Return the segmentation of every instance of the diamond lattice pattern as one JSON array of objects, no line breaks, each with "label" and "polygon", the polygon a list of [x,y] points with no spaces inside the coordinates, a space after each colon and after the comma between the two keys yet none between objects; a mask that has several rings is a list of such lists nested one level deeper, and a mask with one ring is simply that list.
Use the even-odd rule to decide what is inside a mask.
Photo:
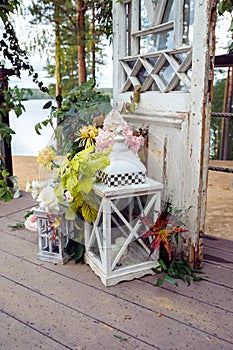
[{"label": "diamond lattice pattern", "polygon": [[125,58],[120,61],[126,75],[126,80],[121,92],[132,91],[136,85],[142,85],[142,92],[151,91],[159,91],[163,93],[174,91],[182,91],[186,92],[190,91],[192,56],[191,48],[187,48],[179,52],[175,51],[159,53],[161,54],[156,53],[152,56],[145,55],[143,56],[131,58]]}]

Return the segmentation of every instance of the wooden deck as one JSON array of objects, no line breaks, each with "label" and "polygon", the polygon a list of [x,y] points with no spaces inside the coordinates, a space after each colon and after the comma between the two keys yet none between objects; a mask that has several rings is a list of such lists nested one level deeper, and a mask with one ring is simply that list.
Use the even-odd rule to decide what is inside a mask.
[{"label": "wooden deck", "polygon": [[203,270],[208,276],[208,280],[193,284],[189,287],[180,282],[178,288],[166,284],[161,288],[154,287],[156,276],[148,276],[128,282],[124,282],[112,287],[104,287],[100,280],[86,264],[75,264],[71,261],[64,265],[57,265],[37,260],[37,238],[35,233],[22,229],[13,231],[9,226],[21,221],[25,212],[32,207],[31,195],[24,193],[21,198],[7,203],[0,202],[1,262],[1,277],[0,281],[1,311],[0,350],[32,350],[37,349],[50,350],[81,349],[100,350],[104,349],[111,350],[131,349],[143,350],[152,349],[177,350],[188,349],[233,350],[233,242],[212,237],[205,237],[205,262]]}]

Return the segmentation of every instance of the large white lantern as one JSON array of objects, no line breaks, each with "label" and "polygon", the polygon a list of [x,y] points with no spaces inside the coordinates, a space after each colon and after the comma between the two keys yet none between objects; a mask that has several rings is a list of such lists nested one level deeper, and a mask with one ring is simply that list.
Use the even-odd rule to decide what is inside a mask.
[{"label": "large white lantern", "polygon": [[111,286],[121,281],[134,279],[152,273],[152,268],[158,266],[158,261],[159,253],[157,249],[150,257],[150,252],[149,241],[146,242],[139,238],[142,233],[147,229],[142,222],[141,217],[146,216],[152,221],[156,221],[161,205],[161,193],[163,188],[162,184],[146,177],[146,169],[136,154],[129,150],[124,141],[124,136],[118,131],[110,156],[110,164],[103,172],[99,172],[100,183],[96,183],[93,187],[93,190],[100,203],[99,210],[96,220],[93,224],[85,222],[85,261],[100,278],[105,286]]}]

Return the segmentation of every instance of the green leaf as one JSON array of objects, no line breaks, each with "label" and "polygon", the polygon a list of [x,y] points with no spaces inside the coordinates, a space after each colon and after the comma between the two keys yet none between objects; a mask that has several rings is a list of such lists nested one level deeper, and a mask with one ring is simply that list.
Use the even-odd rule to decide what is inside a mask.
[{"label": "green leaf", "polygon": [[129,111],[130,113],[134,113],[135,112],[135,108],[136,106],[134,102],[131,102],[129,105]]},{"label": "green leaf", "polygon": [[31,215],[34,214],[34,210],[31,210],[27,212],[23,217],[25,220]]},{"label": "green leaf", "polygon": [[56,101],[60,103],[64,100],[63,99],[62,95],[57,95],[56,97]]},{"label": "green leaf", "polygon": [[[121,340],[121,341],[128,342],[128,339],[126,338],[124,338],[115,334],[114,333],[114,337],[115,337]],[[119,1],[118,0],[118,2],[119,2]]]},{"label": "green leaf", "polygon": [[190,275],[191,275],[192,271],[192,268],[189,266],[184,266],[184,268],[187,274]]},{"label": "green leaf", "polygon": [[78,244],[75,250],[73,260],[74,258],[75,263],[76,263],[83,259],[83,257],[85,250],[85,246],[81,244]]},{"label": "green leaf", "polygon": [[194,274],[192,274],[192,278],[194,282],[200,282],[202,279],[202,277],[200,277]]},{"label": "green leaf", "polygon": [[69,206],[66,211],[65,216],[66,220],[73,220],[71,221],[75,220],[76,213],[75,212],[72,208],[73,207]]},{"label": "green leaf", "polygon": [[98,212],[95,208],[91,207],[88,203],[84,203],[82,206],[82,214],[85,219],[89,222],[93,222],[96,219]]},{"label": "green leaf", "polygon": [[134,100],[133,98],[134,102],[139,103],[140,101],[140,97],[141,87],[142,86],[138,85],[135,87],[134,94]]},{"label": "green leaf", "polygon": [[9,176],[9,172],[4,169],[3,169],[1,173],[2,177],[5,178]]},{"label": "green leaf", "polygon": [[9,178],[12,183],[18,183],[19,179],[17,176],[10,176]]},{"label": "green leaf", "polygon": [[158,259],[158,262],[163,270],[166,271],[167,271],[167,267],[163,260],[162,259]]},{"label": "green leaf", "polygon": [[160,287],[164,282],[164,279],[158,278],[155,285],[156,287]]},{"label": "green leaf", "polygon": [[14,189],[14,193],[13,198],[16,199],[20,197],[21,197],[20,188],[17,186],[15,186]]},{"label": "green leaf", "polygon": [[38,135],[41,135],[40,131],[38,131],[42,129],[42,127],[40,123],[39,123],[35,125],[35,130]]},{"label": "green leaf", "polygon": [[49,109],[52,105],[52,101],[48,101],[43,107],[43,109]]},{"label": "green leaf", "polygon": [[161,267],[159,266],[155,268],[152,268],[152,271],[156,274],[161,274],[162,272]]},{"label": "green leaf", "polygon": [[80,191],[82,191],[87,194],[91,191],[93,183],[93,179],[91,177],[87,176],[81,176],[79,179],[79,187]]},{"label": "green leaf", "polygon": [[1,196],[1,193],[0,196],[2,199],[3,202],[7,202],[11,200],[13,198],[12,194],[10,190],[5,190],[5,193]]},{"label": "green leaf", "polygon": [[185,276],[186,281],[188,285],[189,286],[190,286],[191,280],[190,276]]},{"label": "green leaf", "polygon": [[24,228],[24,224],[19,222],[18,222],[14,225],[8,225],[8,227],[10,227],[14,232],[14,230]]},{"label": "green leaf", "polygon": [[78,182],[78,180],[76,176],[71,176],[67,179],[66,186],[67,190],[72,194],[73,192],[73,190],[76,186],[77,188]]},{"label": "green leaf", "polygon": [[178,287],[177,281],[173,278],[167,275],[164,277],[164,280],[173,285],[177,286]]}]

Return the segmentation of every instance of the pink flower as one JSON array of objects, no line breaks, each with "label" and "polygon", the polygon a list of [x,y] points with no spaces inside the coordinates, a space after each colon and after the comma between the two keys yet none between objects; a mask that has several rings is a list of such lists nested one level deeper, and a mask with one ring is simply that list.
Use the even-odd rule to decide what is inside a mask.
[{"label": "pink flower", "polygon": [[102,151],[107,149],[114,144],[114,138],[116,135],[116,131],[115,131],[108,129],[99,129],[98,134],[96,138],[96,151]]},{"label": "pink flower", "polygon": [[32,231],[36,232],[37,230],[37,219],[35,215],[34,214],[30,214],[32,215],[28,216],[24,223],[25,228],[31,231]]},{"label": "pink flower", "polygon": [[123,134],[125,138],[125,142],[129,149],[135,153],[139,153],[138,152],[143,143],[143,136],[133,136],[133,129],[128,125],[119,112],[113,110],[113,111],[108,114],[104,121],[104,125],[103,129],[98,129],[98,134],[96,138],[96,151],[102,151],[107,149],[114,144],[114,139],[117,134],[117,130],[121,128]]},{"label": "pink flower", "polygon": [[139,150],[143,143],[143,138],[141,137],[136,136],[132,135],[127,137],[126,138],[126,143],[131,151],[132,151],[136,154],[137,154]]}]

